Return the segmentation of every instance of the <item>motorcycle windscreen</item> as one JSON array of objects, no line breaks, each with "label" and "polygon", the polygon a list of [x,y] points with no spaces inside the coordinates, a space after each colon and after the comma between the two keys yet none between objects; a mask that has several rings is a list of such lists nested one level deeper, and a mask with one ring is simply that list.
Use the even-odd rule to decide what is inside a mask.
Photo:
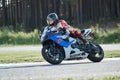
[{"label": "motorcycle windscreen", "polygon": [[60,38],[56,37],[60,35],[55,35],[51,37],[48,39],[52,40],[61,46],[66,47],[66,48],[74,42],[74,40],[68,42],[62,39],[63,38]]}]

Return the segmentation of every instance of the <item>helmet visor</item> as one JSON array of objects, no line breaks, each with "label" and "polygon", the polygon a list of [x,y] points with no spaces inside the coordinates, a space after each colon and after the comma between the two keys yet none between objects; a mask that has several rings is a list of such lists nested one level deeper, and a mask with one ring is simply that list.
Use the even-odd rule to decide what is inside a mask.
[{"label": "helmet visor", "polygon": [[52,18],[47,18],[47,24],[50,25],[54,23],[52,22],[54,22]]}]

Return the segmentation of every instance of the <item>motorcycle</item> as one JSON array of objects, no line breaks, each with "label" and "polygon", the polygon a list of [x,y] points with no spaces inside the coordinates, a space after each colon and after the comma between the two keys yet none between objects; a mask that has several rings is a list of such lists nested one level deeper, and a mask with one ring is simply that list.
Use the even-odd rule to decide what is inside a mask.
[{"label": "motorcycle", "polygon": [[44,59],[51,64],[59,64],[64,60],[77,60],[89,58],[88,59],[94,62],[100,62],[104,57],[104,52],[100,45],[96,43],[95,44],[93,40],[91,40],[95,38],[94,34],[93,34],[91,29],[87,29],[81,30],[82,35],[86,38],[89,44],[86,46],[80,39],[76,38],[74,38],[70,36],[66,38],[63,38],[64,35],[60,34],[62,33],[57,33],[53,31],[52,32],[49,28],[47,29],[46,29],[42,35],[41,40],[43,48],[42,48],[41,52]]}]

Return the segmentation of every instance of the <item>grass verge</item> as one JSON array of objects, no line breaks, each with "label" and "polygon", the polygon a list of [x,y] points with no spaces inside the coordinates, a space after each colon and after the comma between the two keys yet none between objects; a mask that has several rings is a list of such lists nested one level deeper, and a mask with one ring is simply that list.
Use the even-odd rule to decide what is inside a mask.
[{"label": "grass verge", "polygon": [[99,77],[91,78],[81,79],[77,78],[79,79],[71,78],[65,78],[61,80],[120,80],[120,76],[104,76],[106,77],[101,77],[97,78]]},{"label": "grass verge", "polygon": [[0,63],[13,63],[26,62],[42,62],[43,60],[42,55],[41,57],[40,51],[4,51],[0,52]]},{"label": "grass verge", "polygon": [[[41,51],[3,51],[1,52],[0,53],[0,63],[12,63],[27,62],[40,62],[44,61],[44,60],[41,55],[40,52]],[[105,51],[105,58],[113,58],[120,57],[120,50],[116,50],[112,51]]]},{"label": "grass verge", "polygon": [[106,76],[108,77],[98,78],[93,78],[87,80],[120,80],[120,76]]},{"label": "grass verge", "polygon": [[16,32],[12,30],[6,29],[2,29],[4,30],[0,30],[0,45],[34,45],[32,44],[36,45],[34,44],[40,44],[39,36],[38,32],[39,31],[35,29],[33,32],[26,33],[22,31]]},{"label": "grass verge", "polygon": [[120,50],[115,50],[111,51],[107,51],[103,52],[105,53],[105,58],[115,58],[120,57]]},{"label": "grass verge", "polygon": [[[2,27],[1,29],[0,27],[0,45],[35,45],[40,44],[40,39],[39,41],[40,35],[38,34],[40,34],[38,30],[36,29],[32,32],[26,33],[22,31],[17,31],[17,32],[13,30],[10,30],[10,29],[6,27]],[[117,28],[105,30],[99,27],[99,25],[97,25],[94,27],[92,26],[90,27],[95,34],[96,32],[96,35],[97,39],[96,37],[95,42],[104,44],[115,43],[120,43],[120,35],[119,37],[120,33],[120,26],[119,24]],[[73,28],[72,29],[72,30],[77,29],[78,31],[81,29]]]}]

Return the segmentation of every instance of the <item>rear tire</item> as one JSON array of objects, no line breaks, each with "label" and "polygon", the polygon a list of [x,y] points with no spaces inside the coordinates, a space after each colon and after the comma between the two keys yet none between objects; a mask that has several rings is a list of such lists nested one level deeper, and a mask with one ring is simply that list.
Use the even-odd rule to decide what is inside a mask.
[{"label": "rear tire", "polygon": [[[104,52],[100,45],[96,44],[94,44],[99,50],[99,52],[94,52],[96,51],[91,52],[88,56],[88,59],[94,62],[100,62],[104,57]],[[97,55],[99,56],[96,56]]]},{"label": "rear tire", "polygon": [[[59,53],[52,53],[52,52],[50,52],[50,48],[49,48],[49,45],[44,45],[44,47],[42,48],[42,55],[43,57],[46,61],[49,62],[50,64],[54,64],[55,66],[56,64],[60,64],[63,60],[64,59],[64,55],[60,49],[60,48],[55,48],[59,50]],[[57,58],[55,58],[56,56]],[[58,56],[58,57],[57,56]],[[54,59],[55,58],[55,59]]]}]

